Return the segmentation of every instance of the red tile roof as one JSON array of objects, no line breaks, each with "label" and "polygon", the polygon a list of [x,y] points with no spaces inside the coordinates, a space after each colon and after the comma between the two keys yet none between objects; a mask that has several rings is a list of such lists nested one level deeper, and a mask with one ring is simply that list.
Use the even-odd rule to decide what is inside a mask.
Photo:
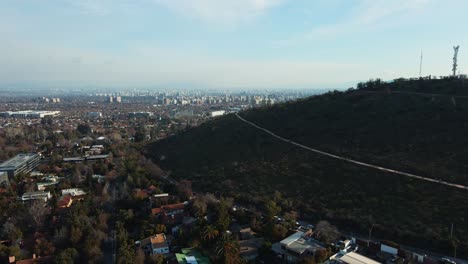
[{"label": "red tile roof", "polygon": [[168,213],[169,212],[173,211],[182,210],[185,208],[185,204],[183,203],[177,203],[179,204],[175,204],[165,205],[158,208],[153,208],[152,210],[152,214]]}]

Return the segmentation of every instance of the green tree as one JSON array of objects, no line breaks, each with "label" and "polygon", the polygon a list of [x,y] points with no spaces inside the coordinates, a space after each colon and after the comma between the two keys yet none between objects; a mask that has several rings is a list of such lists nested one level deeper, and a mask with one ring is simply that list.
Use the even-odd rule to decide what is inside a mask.
[{"label": "green tree", "polygon": [[92,131],[90,126],[86,124],[79,124],[77,127],[77,131],[82,135],[87,135],[91,134],[91,130]]},{"label": "green tree", "polygon": [[79,252],[74,248],[67,248],[55,256],[54,263],[61,264],[71,264],[78,263]]},{"label": "green tree", "polygon": [[206,241],[210,241],[217,237],[219,235],[219,231],[214,226],[210,225],[206,225],[203,230],[201,238]]},{"label": "green tree", "polygon": [[232,235],[226,234],[222,236],[222,237],[218,242],[216,246],[216,251],[217,255],[221,257],[224,261],[225,264],[237,264],[242,263],[242,259],[240,257],[240,247],[237,241]]},{"label": "green tree", "polygon": [[316,261],[314,257],[308,256],[309,257],[305,257],[301,259],[300,264],[316,264]]},{"label": "green tree", "polygon": [[146,131],[144,127],[145,126],[139,126],[136,131],[134,137],[135,142],[143,142],[146,138]]},{"label": "green tree", "polygon": [[231,218],[230,220],[230,216],[227,205],[223,202],[221,202],[217,205],[216,210],[217,216],[216,225],[219,231],[223,232],[227,230],[230,224]]},{"label": "green tree", "polygon": [[271,219],[280,212],[281,212],[281,208],[277,205],[275,201],[271,200],[269,200],[264,203],[264,207],[267,218],[267,219]]},{"label": "green tree", "polygon": [[162,264],[166,262],[164,255],[158,254],[154,254],[156,255],[147,256],[145,262],[147,264]]},{"label": "green tree", "polygon": [[22,238],[23,234],[20,228],[16,225],[10,222],[7,222],[3,225],[2,230],[2,236],[12,241],[16,241],[17,239]]}]

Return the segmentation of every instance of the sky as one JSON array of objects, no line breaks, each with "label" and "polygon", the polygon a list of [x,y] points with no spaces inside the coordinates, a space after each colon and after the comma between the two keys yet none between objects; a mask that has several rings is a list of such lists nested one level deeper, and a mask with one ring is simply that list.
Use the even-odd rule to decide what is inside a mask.
[{"label": "sky", "polygon": [[421,52],[423,53],[422,75],[449,75],[452,67],[453,45],[460,45],[459,60],[459,72],[468,73],[468,20],[466,16],[468,1],[464,0],[163,0],[0,0],[0,87],[22,86],[39,87],[125,87],[237,89],[286,89],[349,88],[358,82],[374,78],[389,80],[401,77],[418,77]]}]

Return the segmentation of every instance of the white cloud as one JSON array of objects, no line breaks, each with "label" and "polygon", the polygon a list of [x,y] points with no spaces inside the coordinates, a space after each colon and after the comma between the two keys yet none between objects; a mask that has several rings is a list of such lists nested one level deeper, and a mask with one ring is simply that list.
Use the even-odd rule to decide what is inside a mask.
[{"label": "white cloud", "polygon": [[232,24],[248,21],[263,14],[270,9],[277,6],[283,2],[283,0],[196,0],[153,0],[157,3],[178,14],[202,20],[202,21],[211,23]]},{"label": "white cloud", "polygon": [[97,16],[105,15],[109,13],[109,5],[110,3],[106,0],[73,0],[68,2],[75,7],[79,11],[85,14],[90,15],[99,15]]},{"label": "white cloud", "polygon": [[335,23],[319,25],[308,31],[292,37],[288,39],[275,42],[274,46],[292,46],[306,41],[327,39],[356,33],[367,32],[386,26],[393,23],[400,23],[400,19],[402,15],[410,16],[417,12],[432,0],[394,0],[390,1],[386,0],[361,0],[360,4],[355,7],[350,13],[348,17]]}]

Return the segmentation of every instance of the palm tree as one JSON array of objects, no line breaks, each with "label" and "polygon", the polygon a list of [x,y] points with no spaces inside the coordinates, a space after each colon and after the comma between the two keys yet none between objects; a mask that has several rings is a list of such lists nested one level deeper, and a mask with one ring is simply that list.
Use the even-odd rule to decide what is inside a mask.
[{"label": "palm tree", "polygon": [[215,238],[219,235],[219,232],[214,226],[210,225],[206,225],[202,233],[202,239],[207,240],[207,241],[211,240]]},{"label": "palm tree", "polygon": [[223,257],[226,264],[236,264],[241,263],[240,254],[240,248],[238,242],[234,238],[234,237],[228,234],[224,234],[222,238],[219,241],[216,248],[216,252],[219,256]]}]

